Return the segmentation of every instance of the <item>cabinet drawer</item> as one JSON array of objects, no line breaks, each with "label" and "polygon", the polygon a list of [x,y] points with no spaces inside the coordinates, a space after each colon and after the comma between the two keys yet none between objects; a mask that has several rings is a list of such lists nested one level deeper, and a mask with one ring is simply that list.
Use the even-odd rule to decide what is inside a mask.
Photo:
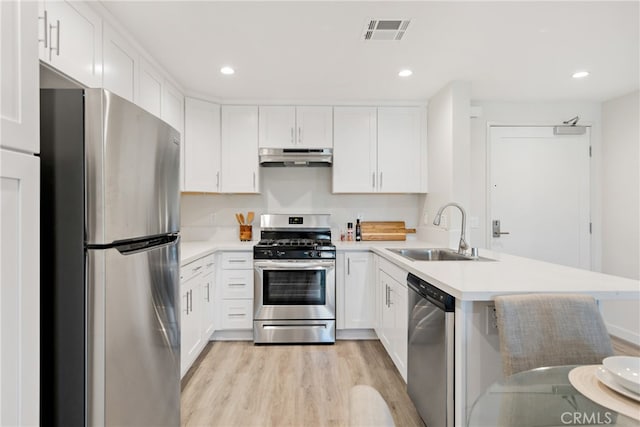
[{"label": "cabinet drawer", "polygon": [[222,329],[253,329],[253,300],[222,300]]},{"label": "cabinet drawer", "polygon": [[180,279],[182,283],[190,279],[196,275],[202,273],[204,268],[203,259],[199,259],[197,260],[185,265],[182,265],[180,269]]},{"label": "cabinet drawer", "polygon": [[235,298],[246,298],[250,299],[253,298],[253,270],[222,270],[222,281],[221,285],[222,289],[222,296],[224,299]]},{"label": "cabinet drawer", "polygon": [[222,254],[222,269],[253,269],[253,252],[227,252]]},{"label": "cabinet drawer", "polygon": [[216,255],[212,254],[201,259],[203,267],[203,274],[207,274],[212,272],[215,268],[215,256]]}]

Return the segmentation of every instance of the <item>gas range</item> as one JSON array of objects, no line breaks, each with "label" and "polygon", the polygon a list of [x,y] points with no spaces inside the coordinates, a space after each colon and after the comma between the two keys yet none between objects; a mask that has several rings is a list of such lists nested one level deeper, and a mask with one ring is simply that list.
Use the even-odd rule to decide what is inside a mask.
[{"label": "gas range", "polygon": [[254,247],[254,259],[335,259],[336,253],[336,248],[331,242],[331,232],[329,220],[329,215],[261,215],[261,239]]},{"label": "gas range", "polygon": [[258,344],[277,343],[335,343],[335,319],[336,301],[335,280],[336,248],[331,242],[330,215],[261,215],[261,240],[254,247],[254,342]]}]

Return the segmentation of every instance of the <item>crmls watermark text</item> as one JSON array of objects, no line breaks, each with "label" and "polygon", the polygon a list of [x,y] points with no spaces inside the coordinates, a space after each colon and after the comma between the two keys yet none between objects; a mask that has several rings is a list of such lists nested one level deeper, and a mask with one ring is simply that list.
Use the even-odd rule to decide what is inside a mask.
[{"label": "crmls watermark text", "polygon": [[603,425],[612,424],[614,420],[614,414],[610,412],[594,412],[590,413],[582,412],[565,412],[561,414],[561,422],[565,425]]}]

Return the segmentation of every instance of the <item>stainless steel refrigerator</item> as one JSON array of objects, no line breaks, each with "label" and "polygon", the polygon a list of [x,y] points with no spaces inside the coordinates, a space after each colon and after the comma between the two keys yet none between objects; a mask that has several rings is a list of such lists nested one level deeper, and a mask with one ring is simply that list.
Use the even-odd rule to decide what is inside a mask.
[{"label": "stainless steel refrigerator", "polygon": [[41,419],[42,425],[178,426],[180,421],[179,202],[179,133],[161,120],[122,98],[102,89],[42,89],[41,96]]}]

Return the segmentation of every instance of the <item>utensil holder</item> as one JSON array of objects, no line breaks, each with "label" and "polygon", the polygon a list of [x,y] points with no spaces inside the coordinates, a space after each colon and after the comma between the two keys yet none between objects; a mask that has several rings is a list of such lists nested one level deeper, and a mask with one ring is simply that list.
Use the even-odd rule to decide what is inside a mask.
[{"label": "utensil holder", "polygon": [[239,234],[240,241],[251,241],[252,239],[252,225],[240,225]]}]

